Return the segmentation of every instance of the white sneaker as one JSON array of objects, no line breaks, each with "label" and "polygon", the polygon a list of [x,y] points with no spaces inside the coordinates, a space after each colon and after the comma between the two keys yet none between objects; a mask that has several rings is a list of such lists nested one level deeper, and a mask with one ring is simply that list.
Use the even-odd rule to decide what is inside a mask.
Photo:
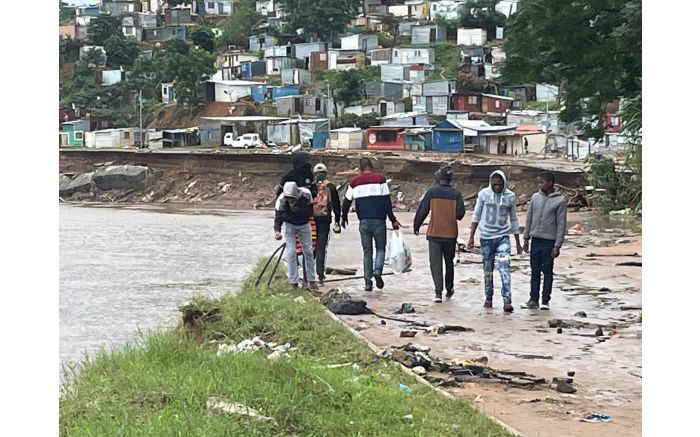
[{"label": "white sneaker", "polygon": [[550,309],[548,304],[547,304],[544,303],[540,305],[540,309],[543,310],[548,310]]}]

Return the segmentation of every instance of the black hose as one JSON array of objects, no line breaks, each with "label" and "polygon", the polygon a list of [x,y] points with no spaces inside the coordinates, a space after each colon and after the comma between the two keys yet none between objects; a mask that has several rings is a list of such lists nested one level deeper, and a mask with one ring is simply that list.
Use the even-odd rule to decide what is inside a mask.
[{"label": "black hose", "polygon": [[270,263],[280,249],[282,249],[286,246],[286,242],[284,243],[283,243],[275,250],[266,263],[260,274],[254,284],[254,287],[257,287],[259,284],[261,279]]},{"label": "black hose", "polygon": [[274,278],[277,268],[279,264],[284,253],[284,251],[283,249],[280,253],[276,263],[274,267],[271,275],[267,283],[267,287],[269,287],[273,278]]}]

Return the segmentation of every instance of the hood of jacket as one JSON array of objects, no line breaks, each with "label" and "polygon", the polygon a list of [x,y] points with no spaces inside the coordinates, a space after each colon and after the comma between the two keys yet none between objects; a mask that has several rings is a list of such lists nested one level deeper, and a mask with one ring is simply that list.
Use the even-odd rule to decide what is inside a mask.
[{"label": "hood of jacket", "polygon": [[292,154],[292,161],[293,169],[296,171],[305,170],[307,166],[310,172],[311,167],[309,161],[309,153],[302,151],[297,151]]},{"label": "hood of jacket", "polygon": [[[506,176],[501,170],[493,171],[489,177],[489,186],[488,188],[493,200],[496,201],[500,195],[499,203],[505,204],[505,199],[506,195],[514,195],[514,192],[508,189],[508,181]],[[491,184],[491,180],[495,175],[499,175],[503,179],[504,185],[503,189],[501,193],[496,193],[493,189]]]}]

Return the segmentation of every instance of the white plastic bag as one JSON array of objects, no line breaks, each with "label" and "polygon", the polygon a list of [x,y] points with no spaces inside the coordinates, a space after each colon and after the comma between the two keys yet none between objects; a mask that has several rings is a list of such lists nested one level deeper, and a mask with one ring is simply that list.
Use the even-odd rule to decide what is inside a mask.
[{"label": "white plastic bag", "polygon": [[404,273],[410,270],[412,263],[411,253],[410,250],[403,240],[402,235],[400,230],[392,231],[391,239],[389,243],[388,260],[389,267],[396,273]]}]

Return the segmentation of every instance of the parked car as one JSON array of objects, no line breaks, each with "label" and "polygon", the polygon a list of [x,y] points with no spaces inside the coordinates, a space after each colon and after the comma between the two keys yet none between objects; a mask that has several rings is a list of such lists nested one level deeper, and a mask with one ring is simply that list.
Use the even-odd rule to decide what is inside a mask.
[{"label": "parked car", "polygon": [[229,146],[233,148],[242,148],[246,149],[251,148],[262,146],[263,144],[260,139],[259,134],[250,133],[239,136],[234,139],[233,134],[230,132],[225,134],[224,139],[224,145]]}]

